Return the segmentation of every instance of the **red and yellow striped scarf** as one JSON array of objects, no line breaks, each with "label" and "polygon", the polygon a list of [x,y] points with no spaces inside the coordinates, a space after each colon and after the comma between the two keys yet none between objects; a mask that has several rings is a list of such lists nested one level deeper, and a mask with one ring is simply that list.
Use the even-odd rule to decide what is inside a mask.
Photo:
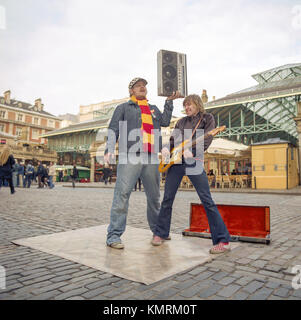
[{"label": "red and yellow striped scarf", "polygon": [[153,153],[154,151],[154,136],[153,129],[154,129],[152,116],[150,110],[147,99],[139,100],[133,95],[132,97],[131,95],[131,100],[139,106],[141,111],[142,126],[141,128],[143,140],[143,151],[146,152]]}]

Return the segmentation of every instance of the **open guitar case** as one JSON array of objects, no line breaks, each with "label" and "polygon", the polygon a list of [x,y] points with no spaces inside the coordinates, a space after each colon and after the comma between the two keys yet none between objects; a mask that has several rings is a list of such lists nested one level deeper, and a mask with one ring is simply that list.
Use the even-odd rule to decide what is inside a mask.
[{"label": "open guitar case", "polygon": [[[231,241],[240,241],[270,244],[271,239],[270,234],[270,208],[267,206],[256,206],[234,205],[227,205],[217,204],[217,207],[226,226],[231,236]],[[207,238],[211,238],[211,235],[205,210],[202,204],[195,203],[191,203],[190,212],[190,219],[189,228],[185,230],[181,233],[185,236],[191,236]]]}]

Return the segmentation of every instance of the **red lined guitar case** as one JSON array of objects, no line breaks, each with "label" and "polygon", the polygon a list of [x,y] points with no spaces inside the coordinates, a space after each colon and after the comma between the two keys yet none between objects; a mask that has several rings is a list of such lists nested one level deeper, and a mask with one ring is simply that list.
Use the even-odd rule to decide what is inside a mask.
[{"label": "red lined guitar case", "polygon": [[[222,218],[225,223],[233,241],[237,241],[256,242],[268,244],[270,243],[270,208],[266,206],[224,205],[217,204],[217,206]],[[210,238],[211,236],[208,222],[205,210],[202,204],[191,203],[190,214],[190,226],[181,233],[185,236],[192,236]]]}]

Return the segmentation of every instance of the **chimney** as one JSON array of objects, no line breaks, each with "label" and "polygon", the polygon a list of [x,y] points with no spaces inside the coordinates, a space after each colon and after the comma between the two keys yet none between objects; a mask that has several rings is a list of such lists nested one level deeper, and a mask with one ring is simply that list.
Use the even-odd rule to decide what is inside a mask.
[{"label": "chimney", "polygon": [[11,102],[11,92],[12,91],[8,90],[4,92],[4,96],[5,102],[6,104],[10,104]]},{"label": "chimney", "polygon": [[208,101],[207,91],[204,89],[203,90],[201,98],[203,103],[207,103]]},{"label": "chimney", "polygon": [[38,111],[42,111],[43,109],[42,101],[40,97],[39,99],[36,99],[35,102],[35,107],[37,107]]}]

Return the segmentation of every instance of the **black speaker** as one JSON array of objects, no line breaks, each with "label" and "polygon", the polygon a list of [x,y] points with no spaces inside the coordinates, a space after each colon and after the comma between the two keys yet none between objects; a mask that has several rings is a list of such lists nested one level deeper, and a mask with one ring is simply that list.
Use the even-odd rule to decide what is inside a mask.
[{"label": "black speaker", "polygon": [[160,50],[157,55],[157,64],[158,88],[158,96],[170,96],[173,92],[178,90],[184,98],[187,94],[187,67],[186,54],[179,53],[171,51],[164,50]]}]

